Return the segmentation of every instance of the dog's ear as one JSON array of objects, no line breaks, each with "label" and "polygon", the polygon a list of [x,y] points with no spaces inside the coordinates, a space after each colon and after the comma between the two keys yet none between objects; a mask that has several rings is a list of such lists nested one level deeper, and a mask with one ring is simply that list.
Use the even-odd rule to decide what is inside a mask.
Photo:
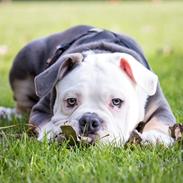
[{"label": "dog's ear", "polygon": [[133,57],[129,55],[125,54],[120,56],[120,68],[128,75],[131,80],[137,84],[142,88],[144,89],[146,93],[150,96],[154,95],[156,91],[158,82],[158,78],[156,74],[155,74],[151,71],[146,68],[139,62]]},{"label": "dog's ear", "polygon": [[46,96],[55,86],[58,80],[62,79],[66,74],[68,72],[81,62],[82,62],[83,58],[82,54],[78,53],[73,53],[75,54],[69,54],[62,57],[55,63],[47,69],[41,73],[37,76],[35,78],[34,83],[35,81],[35,86],[36,94],[40,97]]}]

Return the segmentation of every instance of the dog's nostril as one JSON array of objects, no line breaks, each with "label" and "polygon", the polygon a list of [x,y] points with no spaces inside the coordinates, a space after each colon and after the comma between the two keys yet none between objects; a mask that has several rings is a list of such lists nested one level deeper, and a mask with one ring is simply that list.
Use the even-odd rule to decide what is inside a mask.
[{"label": "dog's nostril", "polygon": [[94,129],[99,127],[99,121],[97,120],[92,120],[91,125],[92,128]]},{"label": "dog's nostril", "polygon": [[81,127],[85,127],[87,123],[88,122],[84,119],[83,119],[79,121],[79,123]]}]

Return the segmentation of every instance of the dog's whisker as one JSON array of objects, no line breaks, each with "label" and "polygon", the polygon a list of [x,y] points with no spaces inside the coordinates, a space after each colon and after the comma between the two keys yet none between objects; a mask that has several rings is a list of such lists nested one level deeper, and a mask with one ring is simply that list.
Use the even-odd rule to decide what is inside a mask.
[{"label": "dog's whisker", "polygon": [[98,139],[100,140],[106,137],[110,136],[110,134],[107,134],[103,136]]}]

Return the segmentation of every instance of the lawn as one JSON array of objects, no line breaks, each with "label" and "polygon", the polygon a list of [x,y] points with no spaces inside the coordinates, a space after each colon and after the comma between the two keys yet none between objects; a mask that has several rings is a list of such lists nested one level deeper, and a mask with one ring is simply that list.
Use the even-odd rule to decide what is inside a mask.
[{"label": "lawn", "polygon": [[[183,2],[178,1],[163,3],[148,3],[144,2],[138,3],[131,2],[125,3],[101,3],[97,2],[83,3],[59,3],[55,2],[51,3],[24,3],[0,4],[0,106],[5,106],[12,107],[15,105],[12,99],[12,94],[8,82],[8,73],[15,55],[26,43],[36,38],[45,36],[51,33],[58,32],[77,24],[87,24],[112,30],[125,33],[135,38],[141,45],[155,73],[157,73],[162,87],[176,117],[178,122],[183,122],[183,47],[183,40],[182,36],[183,24]],[[16,125],[15,127],[4,129],[0,129],[0,183],[15,182],[90,182],[159,182],[174,182],[179,183],[183,182],[183,152],[181,144],[176,144],[172,147],[168,149],[162,146],[152,147],[151,146],[145,147],[136,146],[125,148],[119,148],[111,146],[102,146],[80,147],[68,149],[66,144],[60,145],[56,143],[50,144],[46,142],[41,143],[32,138],[27,136],[26,118],[22,120],[15,119],[10,122],[5,121],[0,121],[0,126]],[[2,48],[5,48],[5,53],[1,52]]]}]

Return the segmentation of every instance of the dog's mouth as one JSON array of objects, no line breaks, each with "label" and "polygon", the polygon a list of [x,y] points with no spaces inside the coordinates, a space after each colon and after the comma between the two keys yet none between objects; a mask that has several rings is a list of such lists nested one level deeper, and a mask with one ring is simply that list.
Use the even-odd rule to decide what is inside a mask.
[{"label": "dog's mouth", "polygon": [[73,127],[69,125],[63,125],[62,127],[61,125],[62,134],[65,139],[66,140],[70,143],[68,144],[93,144],[95,143],[97,139],[97,135],[92,134],[88,134],[87,136],[83,134],[84,135],[81,135],[77,134]]},{"label": "dog's mouth", "polygon": [[77,133],[72,126],[66,124],[66,125],[61,126],[61,130],[62,132],[54,138],[59,142],[62,142],[67,141],[69,145],[79,145],[77,144],[84,145],[93,145],[102,138],[106,137],[107,135],[108,137],[108,134],[103,137],[101,137],[97,134],[86,134],[88,135],[84,134],[77,134]]}]

